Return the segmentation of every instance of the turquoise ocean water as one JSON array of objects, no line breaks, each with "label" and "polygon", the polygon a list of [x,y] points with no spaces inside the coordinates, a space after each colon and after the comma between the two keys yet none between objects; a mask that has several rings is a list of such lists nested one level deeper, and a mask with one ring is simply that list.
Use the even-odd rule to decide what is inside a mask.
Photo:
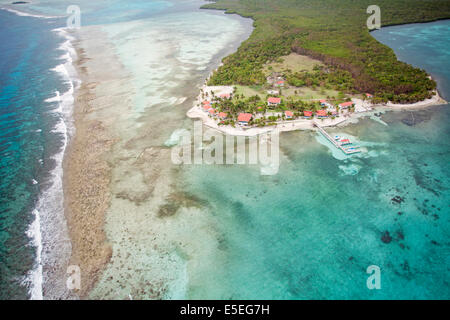
[{"label": "turquoise ocean water", "polygon": [[61,117],[56,104],[44,101],[56,95],[55,91],[65,92],[69,88],[52,69],[61,63],[60,56],[64,53],[57,48],[63,40],[50,31],[58,26],[53,19],[43,23],[38,19],[21,17],[6,11],[0,10],[0,105],[0,257],[0,299],[11,298],[23,298],[27,296],[27,286],[21,286],[33,264],[35,257],[35,248],[29,245],[30,240],[27,234],[30,223],[35,219],[31,211],[36,207],[39,193],[49,184],[49,172],[56,166],[52,157],[62,147],[63,133],[54,131]]},{"label": "turquoise ocean water", "polygon": [[[382,122],[367,118],[349,126],[328,130],[333,134],[344,134],[358,141],[368,151],[350,158],[334,156],[329,147],[314,132],[297,132],[283,133],[280,140],[283,155],[279,173],[273,176],[260,176],[258,167],[244,166],[195,166],[187,169],[183,188],[204,201],[215,219],[220,236],[218,249],[223,253],[223,264],[188,289],[189,298],[285,299],[450,299],[449,283],[450,185],[450,109],[447,104],[416,111],[388,112],[381,116]],[[375,37],[395,50],[401,59],[427,70],[437,78],[442,95],[448,99],[450,95],[449,20],[433,23],[385,28],[374,33]],[[381,268],[381,290],[369,290],[366,285],[367,269],[372,264]]]}]

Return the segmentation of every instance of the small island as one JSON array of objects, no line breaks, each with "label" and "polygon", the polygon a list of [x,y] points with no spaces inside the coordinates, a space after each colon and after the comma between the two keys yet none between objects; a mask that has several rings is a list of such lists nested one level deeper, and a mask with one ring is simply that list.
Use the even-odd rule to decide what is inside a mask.
[{"label": "small island", "polygon": [[[283,0],[269,0],[262,2],[246,0],[239,1],[219,0],[201,7],[207,9],[225,10],[229,14],[233,13],[254,19],[254,30],[249,39],[242,43],[236,52],[224,58],[221,66],[209,76],[193,108],[186,114],[192,118],[201,118],[206,125],[231,135],[254,135],[276,129],[282,131],[310,129],[316,124],[323,126],[334,126],[353,118],[368,115],[376,107],[398,108],[417,107],[446,103],[438,94],[435,81],[423,70],[398,60],[393,50],[377,41],[371,34],[366,24],[368,1],[362,0],[347,2],[332,0],[324,2],[300,0],[295,2]],[[438,0],[426,3],[416,0],[409,1],[406,8],[404,3],[381,0],[378,5],[383,8],[382,26],[432,21],[448,17],[448,2]]]},{"label": "small island", "polygon": [[[375,107],[420,107],[445,103],[439,96],[434,86],[430,87],[424,100],[407,104],[397,104],[387,101],[386,97],[367,92],[358,92],[353,85],[354,80],[349,72],[333,66],[328,66],[320,61],[297,53],[291,53],[264,64],[262,70],[265,76],[265,83],[252,85],[210,85],[211,78],[207,80],[192,108],[186,113],[189,117],[202,119],[205,125],[230,135],[241,135],[252,136],[278,129],[279,131],[308,130],[318,126],[323,127],[341,124],[350,119],[366,115],[372,115]],[[432,78],[427,78],[433,84]]]}]

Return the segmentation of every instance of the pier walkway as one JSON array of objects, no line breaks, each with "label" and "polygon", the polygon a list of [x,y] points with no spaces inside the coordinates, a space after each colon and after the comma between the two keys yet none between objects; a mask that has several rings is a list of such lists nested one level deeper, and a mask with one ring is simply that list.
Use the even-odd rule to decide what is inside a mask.
[{"label": "pier walkway", "polygon": [[330,136],[315,120],[313,123],[313,124],[319,131],[319,132],[339,149],[343,152],[348,155],[361,152],[360,150],[356,148],[357,149],[349,150],[348,148],[344,148],[342,144],[338,141],[337,141]]}]

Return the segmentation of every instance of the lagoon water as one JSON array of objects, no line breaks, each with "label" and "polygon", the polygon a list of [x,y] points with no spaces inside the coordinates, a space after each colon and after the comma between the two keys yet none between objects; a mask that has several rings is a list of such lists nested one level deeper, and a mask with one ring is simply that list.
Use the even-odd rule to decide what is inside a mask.
[{"label": "lagoon water", "polygon": [[428,23],[422,23],[412,24],[405,26],[394,26],[371,32],[378,41],[394,49],[396,54],[399,59],[412,65],[426,70],[437,82],[438,88],[444,99],[450,100],[450,81],[448,81],[450,70],[449,62],[450,58],[449,45],[450,41],[448,35],[450,32],[450,24],[447,20]]},{"label": "lagoon water", "polygon": [[[102,33],[125,72],[119,75],[127,84],[126,108],[118,104],[104,114],[125,114],[114,122],[120,139],[110,157],[114,168],[111,190],[116,194],[107,213],[105,230],[113,248],[113,257],[91,296],[95,298],[132,298],[257,299],[341,299],[449,298],[449,231],[450,142],[448,138],[450,114],[448,106],[438,106],[418,111],[385,113],[379,118],[361,120],[355,124],[329,131],[354,137],[368,151],[348,158],[337,154],[313,132],[284,132],[280,138],[282,155],[279,174],[264,177],[257,166],[176,166],[163,162],[168,151],[165,144],[176,130],[192,128],[192,121],[185,116],[203,80],[213,68],[247,36],[251,23],[247,20],[198,9],[202,1],[108,1],[81,1],[82,24]],[[2,190],[0,244],[1,270],[0,297],[31,297],[37,282],[20,285],[39,258],[35,237],[28,238],[27,232],[35,218],[33,210],[49,186],[56,163],[50,159],[60,152],[67,140],[61,132],[53,132],[62,114],[50,112],[61,106],[54,101],[55,90],[63,94],[71,88],[53,69],[61,62],[61,52],[55,49],[65,41],[49,30],[63,25],[64,21],[17,16],[0,10],[0,22],[13,27],[0,36],[18,41],[16,46],[3,39],[2,46],[16,51],[2,51],[1,94]],[[434,23],[386,28],[374,33],[375,37],[393,48],[401,59],[426,69],[437,79],[443,98],[450,98],[449,58],[448,20]],[[30,6],[35,15],[64,16],[67,1],[43,1]],[[381,290],[368,290],[366,268],[375,264],[381,268]],[[163,217],[155,215],[166,193],[180,204],[175,214]],[[20,37],[19,26],[37,31],[27,34],[36,40]],[[148,151],[150,163],[138,163],[133,159]],[[42,266],[48,270],[44,255],[56,248],[44,243]],[[14,93],[21,85],[28,85],[24,94]],[[423,59],[431,49],[436,59]],[[155,196],[147,196],[149,187],[155,188]],[[91,58],[101,64],[101,54]],[[45,239],[46,224],[40,226]]]}]

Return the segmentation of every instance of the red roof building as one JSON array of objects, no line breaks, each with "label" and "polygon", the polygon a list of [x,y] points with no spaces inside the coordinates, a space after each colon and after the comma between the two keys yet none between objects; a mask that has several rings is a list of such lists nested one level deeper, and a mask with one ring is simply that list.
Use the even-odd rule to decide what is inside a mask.
[{"label": "red roof building", "polygon": [[227,99],[230,98],[230,94],[221,94],[220,97],[221,98]]},{"label": "red roof building", "polygon": [[290,111],[285,111],[285,114],[286,118],[292,118],[293,117],[293,113]]},{"label": "red roof building", "polygon": [[210,104],[210,101],[206,100],[205,99],[202,103],[203,105],[208,104]]},{"label": "red roof building", "polygon": [[224,119],[227,117],[227,113],[221,112],[218,114],[219,118]]},{"label": "red roof building", "polygon": [[247,124],[250,119],[252,118],[252,114],[248,113],[240,113],[238,116],[238,122]]},{"label": "red roof building", "polygon": [[311,117],[313,113],[311,112],[313,111],[304,111],[303,113],[305,117]]},{"label": "red roof building", "polygon": [[372,98],[373,96],[373,95],[369,93],[365,93],[366,97],[368,98]]},{"label": "red roof building", "polygon": [[206,111],[211,108],[211,105],[207,104],[204,104],[203,106],[203,110]]},{"label": "red roof building", "polygon": [[345,108],[353,106],[354,103],[350,101],[351,102],[345,102],[338,105],[342,108]]},{"label": "red roof building", "polygon": [[216,110],[212,108],[211,107],[208,111],[210,115],[215,115],[216,114]]},{"label": "red roof building", "polygon": [[317,116],[320,117],[327,117],[327,111],[325,110],[318,110],[316,113]]},{"label": "red roof building", "polygon": [[277,105],[281,103],[281,98],[271,97],[269,97],[268,100],[268,104],[271,105]]}]

